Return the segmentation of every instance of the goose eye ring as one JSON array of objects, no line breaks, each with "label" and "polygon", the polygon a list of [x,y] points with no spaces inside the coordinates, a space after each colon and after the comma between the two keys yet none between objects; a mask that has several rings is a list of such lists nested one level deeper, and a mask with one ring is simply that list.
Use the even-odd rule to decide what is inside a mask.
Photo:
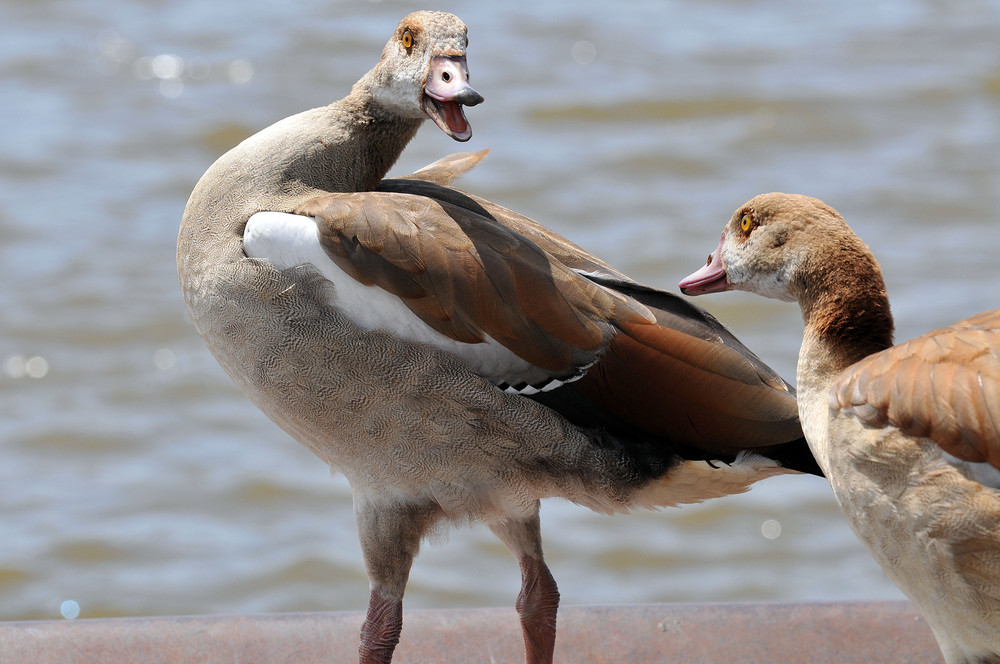
[{"label": "goose eye ring", "polygon": [[744,234],[750,235],[749,234],[753,226],[752,217],[748,214],[744,214],[741,219],[740,223],[740,227]]},{"label": "goose eye ring", "polygon": [[401,42],[404,48],[408,51],[412,49],[414,41],[413,36],[409,29],[406,29],[403,33],[401,37]]}]

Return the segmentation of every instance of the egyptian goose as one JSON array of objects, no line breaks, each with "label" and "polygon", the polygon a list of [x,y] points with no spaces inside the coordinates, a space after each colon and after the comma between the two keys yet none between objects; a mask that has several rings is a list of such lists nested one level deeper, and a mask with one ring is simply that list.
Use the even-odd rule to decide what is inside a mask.
[{"label": "egyptian goose", "polygon": [[819,472],[800,433],[793,390],[709,315],[674,295],[641,286],[578,247],[519,214],[445,186],[483,157],[482,153],[451,157],[403,179],[381,180],[427,116],[457,141],[472,135],[462,107],[483,101],[468,84],[466,27],[450,13],[416,12],[400,21],[376,66],[341,101],[287,118],[244,141],[213,164],[195,187],[184,214],[178,242],[179,275],[190,316],[220,365],[265,414],[349,480],[372,594],[359,645],[361,663],[389,662],[400,635],[404,587],[422,538],[438,525],[474,520],[485,522],[519,560],[523,579],[518,605],[529,663],[551,662],[559,591],[542,558],[538,499],[557,495],[603,512],[692,502],[743,491],[755,481],[781,472]]},{"label": "egyptian goose", "polygon": [[989,311],[892,347],[893,321],[880,268],[866,245],[856,236],[836,211],[813,197],[772,193],[756,197],[735,211],[707,265],[681,282],[681,291],[692,295],[738,289],[800,304],[806,327],[797,366],[800,416],[806,438],[854,532],[885,571],[924,614],[949,664],[1000,661],[1000,309]]}]

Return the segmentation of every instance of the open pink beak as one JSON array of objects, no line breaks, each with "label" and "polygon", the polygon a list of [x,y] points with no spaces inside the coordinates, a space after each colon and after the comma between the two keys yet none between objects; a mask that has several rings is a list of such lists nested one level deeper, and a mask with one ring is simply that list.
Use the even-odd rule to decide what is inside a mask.
[{"label": "open pink beak", "polygon": [[709,257],[706,265],[682,280],[679,284],[680,291],[687,295],[693,296],[730,290],[732,287],[728,280],[724,265],[721,256],[722,246],[725,236],[724,231],[718,246]]},{"label": "open pink beak", "polygon": [[468,84],[468,69],[465,56],[436,55],[432,58],[425,84],[421,104],[424,111],[441,129],[455,140],[463,142],[468,141],[472,135],[471,127],[464,114],[463,106],[474,106],[484,101],[484,97]]}]

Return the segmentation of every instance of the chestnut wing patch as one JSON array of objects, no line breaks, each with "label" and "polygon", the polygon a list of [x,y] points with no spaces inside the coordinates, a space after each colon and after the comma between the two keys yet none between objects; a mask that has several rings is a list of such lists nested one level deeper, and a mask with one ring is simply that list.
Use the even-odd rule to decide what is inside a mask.
[{"label": "chestnut wing patch", "polygon": [[639,287],[622,285],[623,291],[640,301],[655,314],[657,325],[624,324],[597,365],[573,386],[595,405],[646,432],[713,453],[732,456],[740,449],[769,447],[801,438],[794,390],[744,346],[712,316],[670,293],[643,291]]},{"label": "chestnut wing patch", "polygon": [[866,358],[847,369],[830,390],[830,409],[848,411],[869,427],[895,426],[907,434],[931,439],[950,454],[970,462],[987,462],[1000,469],[1000,309],[983,313],[942,329],[934,331]]}]

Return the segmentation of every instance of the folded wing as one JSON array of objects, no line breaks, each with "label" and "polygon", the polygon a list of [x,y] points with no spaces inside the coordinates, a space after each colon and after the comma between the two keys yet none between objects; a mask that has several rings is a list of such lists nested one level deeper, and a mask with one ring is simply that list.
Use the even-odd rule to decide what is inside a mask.
[{"label": "folded wing", "polygon": [[528,218],[473,196],[414,176],[382,182],[378,191],[327,195],[304,202],[295,212],[317,218],[321,245],[331,261],[357,281],[395,294],[421,321],[440,334],[461,344],[499,344],[544,373],[544,379],[524,380],[524,374],[470,361],[470,366],[503,387],[511,386],[558,410],[579,425],[601,427],[694,450],[693,456],[732,459],[744,448],[765,449],[802,438],[793,390],[710,315],[675,295],[639,285],[573,243]]},{"label": "folded wing", "polygon": [[1000,469],[1000,309],[979,314],[948,327],[934,331],[871,356],[848,368],[830,391],[830,408],[851,413],[870,427],[895,426],[907,434],[931,439],[947,452],[965,461],[987,462]]}]

